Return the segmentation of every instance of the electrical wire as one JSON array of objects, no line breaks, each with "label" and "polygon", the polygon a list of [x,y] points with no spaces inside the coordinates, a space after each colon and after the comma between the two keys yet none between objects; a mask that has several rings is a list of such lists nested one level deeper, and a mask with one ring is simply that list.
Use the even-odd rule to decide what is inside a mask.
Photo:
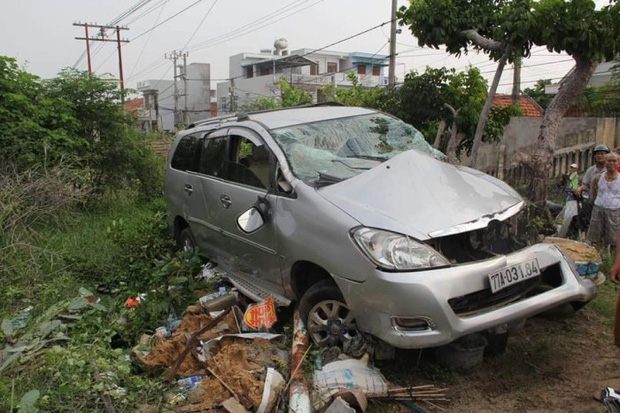
[{"label": "electrical wire", "polygon": [[133,40],[134,41],[138,39],[148,33],[154,30],[162,25],[166,23],[175,17],[181,14],[199,3],[204,0],[196,0],[195,2],[191,3],[191,4],[180,11],[169,17],[160,23],[145,31],[134,37]]},{"label": "electrical wire", "polygon": [[217,4],[218,0],[214,0],[214,1],[211,6],[203,17],[198,25],[186,43],[182,50],[185,50],[200,28],[215,6]]},{"label": "electrical wire", "polygon": [[[150,32],[148,37],[142,48],[138,57],[132,68],[128,77],[129,78],[131,78],[131,76],[134,72],[151,38],[152,34],[152,32]],[[154,26],[158,23],[161,16],[165,7],[165,3],[164,3],[161,8],[159,13],[153,25]]]}]

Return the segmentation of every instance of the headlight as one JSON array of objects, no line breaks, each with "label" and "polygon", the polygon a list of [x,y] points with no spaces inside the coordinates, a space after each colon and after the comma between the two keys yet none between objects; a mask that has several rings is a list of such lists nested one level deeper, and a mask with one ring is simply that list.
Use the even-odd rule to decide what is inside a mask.
[{"label": "headlight", "polygon": [[404,235],[382,230],[361,227],[355,230],[352,234],[353,238],[357,244],[369,259],[380,268],[391,270],[412,270],[450,265],[449,261],[431,248]]}]

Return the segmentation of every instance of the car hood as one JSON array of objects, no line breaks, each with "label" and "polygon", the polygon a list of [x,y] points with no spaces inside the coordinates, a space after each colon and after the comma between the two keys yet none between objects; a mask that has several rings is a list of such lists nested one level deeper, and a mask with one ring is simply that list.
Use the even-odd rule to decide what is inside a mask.
[{"label": "car hood", "polygon": [[517,212],[523,205],[523,201],[516,191],[502,181],[470,168],[448,164],[411,149],[361,174],[341,182],[319,189],[318,193],[327,200],[347,213],[365,226],[383,229],[405,234],[421,240],[468,231],[484,227],[493,219],[503,220]]}]

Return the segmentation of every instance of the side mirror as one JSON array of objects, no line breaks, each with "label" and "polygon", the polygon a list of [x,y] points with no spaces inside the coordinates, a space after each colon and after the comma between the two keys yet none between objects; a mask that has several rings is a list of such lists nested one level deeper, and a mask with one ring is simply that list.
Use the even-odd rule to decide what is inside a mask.
[{"label": "side mirror", "polygon": [[242,231],[246,233],[250,233],[254,232],[259,229],[264,225],[264,221],[262,215],[256,207],[253,207],[246,211],[237,218],[237,223],[239,227]]}]

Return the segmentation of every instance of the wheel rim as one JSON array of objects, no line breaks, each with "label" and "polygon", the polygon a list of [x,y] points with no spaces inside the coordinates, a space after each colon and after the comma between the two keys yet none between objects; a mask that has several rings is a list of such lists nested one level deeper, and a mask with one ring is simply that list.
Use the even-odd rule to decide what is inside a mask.
[{"label": "wheel rim", "polygon": [[358,335],[354,318],[346,305],[340,301],[334,300],[327,300],[317,303],[310,311],[307,324],[309,332],[314,342],[321,347],[338,345]]},{"label": "wheel rim", "polygon": [[194,242],[189,237],[185,236],[186,237],[183,237],[181,245],[182,251],[187,252],[185,253],[190,253],[194,252],[195,248]]}]

